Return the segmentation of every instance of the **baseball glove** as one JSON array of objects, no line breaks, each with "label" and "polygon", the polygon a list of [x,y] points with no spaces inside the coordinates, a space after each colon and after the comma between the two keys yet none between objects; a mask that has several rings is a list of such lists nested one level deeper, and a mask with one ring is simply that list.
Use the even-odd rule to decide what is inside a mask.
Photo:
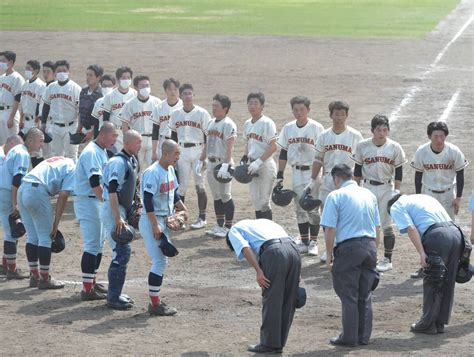
[{"label": "baseball glove", "polygon": [[177,212],[176,212],[172,215],[167,217],[166,222],[168,228],[173,231],[179,231],[183,229],[187,220],[187,213],[184,211],[179,211]]},{"label": "baseball glove", "polygon": [[127,222],[129,225],[136,229],[138,229],[139,221],[141,214],[141,205],[136,205],[134,204],[128,217]]}]

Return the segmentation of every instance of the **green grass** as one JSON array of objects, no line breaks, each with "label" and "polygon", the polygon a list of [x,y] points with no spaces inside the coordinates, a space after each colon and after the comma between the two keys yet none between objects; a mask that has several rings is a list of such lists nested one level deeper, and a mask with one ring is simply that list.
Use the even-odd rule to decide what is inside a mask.
[{"label": "green grass", "polygon": [[125,0],[0,0],[0,30],[100,31],[195,33],[226,34],[341,37],[420,37],[431,30],[444,16],[456,6],[459,0],[252,0]]}]

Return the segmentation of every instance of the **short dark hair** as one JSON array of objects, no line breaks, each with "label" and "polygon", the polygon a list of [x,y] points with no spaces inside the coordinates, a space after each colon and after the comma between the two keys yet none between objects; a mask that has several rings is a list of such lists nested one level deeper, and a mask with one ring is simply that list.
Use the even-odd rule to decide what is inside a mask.
[{"label": "short dark hair", "polygon": [[338,164],[333,167],[331,171],[331,175],[334,179],[334,177],[339,177],[345,180],[351,179],[353,176],[353,172],[351,168],[347,165],[345,164]]},{"label": "short dark hair", "polygon": [[101,85],[104,81],[111,81],[115,86],[116,82],[115,78],[110,75],[107,74],[102,76],[100,81]]},{"label": "short dark hair", "polygon": [[372,118],[371,122],[371,125],[372,131],[376,129],[377,126],[383,126],[383,125],[387,126],[388,130],[390,130],[389,120],[387,116],[379,114],[377,114]]},{"label": "short dark hair", "polygon": [[49,68],[54,72],[56,68],[55,62],[51,61],[47,61],[42,64],[43,69],[45,67]]},{"label": "short dark hair", "polygon": [[57,62],[56,60],[55,66],[55,70],[60,66],[66,66],[68,70],[70,69],[70,65],[68,61],[66,60],[58,60]]},{"label": "short dark hair", "polygon": [[226,236],[226,241],[227,245],[231,251],[235,252],[235,250],[230,241],[229,233],[227,233]]},{"label": "short dark hair", "polygon": [[295,104],[304,104],[307,109],[309,109],[310,105],[310,99],[305,96],[296,96],[292,98],[291,98],[290,102],[291,108],[293,108]]},{"label": "short dark hair", "polygon": [[138,75],[134,77],[133,81],[133,85],[136,87],[137,87],[140,81],[146,80],[150,81],[150,78],[148,76],[142,75]]},{"label": "short dark hair", "polygon": [[328,107],[331,116],[333,114],[334,110],[345,110],[346,114],[347,115],[349,111],[349,106],[346,102],[337,100],[339,101],[334,101],[329,104]]},{"label": "short dark hair", "polygon": [[119,80],[124,73],[129,73],[131,78],[133,76],[133,72],[131,68],[130,67],[122,66],[124,67],[119,67],[116,71],[116,78]]},{"label": "short dark hair", "polygon": [[27,65],[31,66],[33,70],[37,70],[38,71],[40,70],[41,66],[39,62],[40,61],[34,60],[29,60],[28,62],[27,60]]},{"label": "short dark hair", "polygon": [[184,91],[190,89],[188,90],[194,91],[192,84],[186,83],[182,84],[179,88],[179,93],[181,96]]},{"label": "short dark hair", "polygon": [[216,94],[213,98],[213,100],[217,101],[221,104],[223,108],[227,108],[226,114],[227,113],[228,113],[230,109],[231,105],[231,101],[229,97],[225,95],[220,94]]},{"label": "short dark hair", "polygon": [[443,121],[435,121],[430,123],[429,123],[427,127],[427,134],[429,138],[434,130],[440,130],[444,132],[447,137],[449,133],[449,130],[447,124]]},{"label": "short dark hair", "polygon": [[179,88],[180,86],[180,81],[175,79],[171,77],[167,79],[163,82],[163,87],[165,90],[171,86],[171,84],[174,84],[176,88]]},{"label": "short dark hair", "polygon": [[248,94],[247,99],[247,104],[251,99],[255,98],[258,99],[261,105],[264,105],[265,103],[265,97],[263,93],[261,92],[252,92]]},{"label": "short dark hair", "polygon": [[395,195],[388,201],[387,205],[387,209],[389,216],[390,214],[390,210],[393,204],[398,201],[398,199],[403,195],[401,194],[397,194]]},{"label": "short dark hair", "polygon": [[16,53],[11,51],[2,51],[4,52],[0,52],[0,56],[4,56],[8,61],[12,61],[14,64],[16,60]]},{"label": "short dark hair", "polygon": [[94,72],[96,77],[100,77],[102,76],[104,72],[103,67],[99,66],[101,65],[93,64],[95,65],[89,65],[87,68],[87,70],[90,70]]}]

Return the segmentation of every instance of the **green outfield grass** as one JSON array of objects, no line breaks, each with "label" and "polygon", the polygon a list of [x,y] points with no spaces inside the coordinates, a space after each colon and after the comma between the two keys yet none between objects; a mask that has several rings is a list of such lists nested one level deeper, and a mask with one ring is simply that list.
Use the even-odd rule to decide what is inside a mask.
[{"label": "green outfield grass", "polygon": [[154,0],[0,0],[0,30],[102,31],[197,33],[226,34],[239,34],[341,37],[420,37],[432,29],[460,1],[456,0],[252,0]]}]

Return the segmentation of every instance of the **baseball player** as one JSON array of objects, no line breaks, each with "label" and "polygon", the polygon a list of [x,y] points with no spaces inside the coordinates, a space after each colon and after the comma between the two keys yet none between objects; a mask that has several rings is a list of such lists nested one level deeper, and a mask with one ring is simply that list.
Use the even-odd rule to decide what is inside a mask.
[{"label": "baseball player", "polygon": [[25,81],[21,75],[13,69],[16,59],[16,53],[9,51],[0,52],[0,73],[4,73],[0,75],[0,146],[5,144],[7,137],[18,134],[19,128],[19,120],[20,116],[18,110],[21,96],[21,92]]},{"label": "baseball player", "polygon": [[376,269],[380,272],[385,272],[392,269],[392,254],[395,243],[395,236],[390,216],[387,210],[387,203],[393,196],[395,191],[399,192],[403,176],[403,165],[406,161],[405,154],[400,144],[388,138],[390,130],[389,120],[386,116],[377,114],[373,118],[371,122],[371,130],[374,136],[363,140],[358,143],[355,151],[351,157],[355,161],[354,178],[360,185],[363,181],[363,186],[372,192],[377,199],[381,224],[383,230],[384,242],[384,258],[378,262]]},{"label": "baseball player", "polygon": [[81,292],[81,299],[84,301],[106,299],[106,290],[100,285],[95,283],[95,277],[101,261],[102,255],[102,251],[105,238],[105,232],[100,215],[103,191],[101,180],[103,173],[103,169],[108,159],[106,150],[113,146],[118,136],[118,132],[113,123],[104,123],[96,140],[88,144],[79,157],[76,168],[76,174],[75,189],[76,197],[74,203],[74,209],[76,217],[79,222],[81,234],[84,244],[84,251],[82,257],[81,265],[83,277],[83,289]]},{"label": "baseball player", "polygon": [[57,81],[47,87],[43,96],[43,100],[44,104],[42,110],[42,129],[45,130],[48,118],[51,120],[52,152],[54,156],[64,156],[77,161],[78,145],[70,145],[70,138],[69,134],[75,133],[78,126],[78,118],[79,98],[81,90],[80,86],[69,78],[69,74],[70,64],[65,60],[56,61],[56,65],[55,73]]},{"label": "baseball player", "polygon": [[[20,132],[24,135],[33,127],[37,127],[40,120],[39,109],[41,99],[46,86],[46,84],[38,77],[41,66],[39,62],[35,60],[29,60],[26,65],[25,70],[25,75],[26,81],[23,86],[21,94],[20,105],[20,111],[21,111],[19,127],[20,127]],[[34,167],[43,160],[41,152],[31,154],[32,166]]]},{"label": "baseball player", "polygon": [[152,139],[153,123],[150,119],[153,111],[162,101],[158,98],[150,95],[151,92],[150,81],[149,77],[140,75],[135,77],[133,81],[134,86],[138,94],[134,97],[125,103],[118,117],[122,123],[122,131],[124,133],[130,129],[134,129],[141,134],[143,139],[142,146],[138,154],[138,158],[141,170],[146,169],[152,162]]},{"label": "baseball player", "polygon": [[[51,83],[55,82],[55,63],[51,61],[47,61],[42,64],[42,73],[45,84],[45,86],[41,95],[40,103],[39,108],[39,118],[41,122],[42,109],[44,105],[43,96],[46,89]],[[51,143],[44,143],[42,149],[42,154],[43,158],[48,158],[52,156],[52,152]],[[45,130],[51,137],[51,125],[50,118],[48,118],[45,126],[41,125]]]},{"label": "baseball player", "polygon": [[245,143],[244,154],[241,160],[241,164],[246,164],[250,161],[248,169],[249,174],[259,176],[253,178],[249,184],[252,201],[255,211],[256,218],[263,218],[272,220],[271,199],[272,190],[276,176],[276,164],[272,156],[277,148],[277,133],[275,124],[273,120],[263,114],[265,99],[264,94],[260,92],[250,93],[247,97],[247,105],[251,118],[244,122],[243,136]]},{"label": "baseball player", "polygon": [[161,155],[161,145],[164,140],[171,138],[171,132],[168,124],[172,112],[182,108],[182,101],[179,97],[179,92],[180,82],[172,77],[164,81],[163,86],[166,96],[166,100],[162,101],[154,110],[150,119],[153,123],[152,142],[152,162],[153,162],[159,159]]},{"label": "baseball player", "polygon": [[[342,101],[333,101],[328,105],[330,117],[332,120],[332,127],[327,129],[322,132],[316,144],[316,150],[312,168],[311,180],[304,190],[307,192],[317,191],[317,187],[319,183],[318,177],[322,167],[323,169],[319,192],[322,203],[321,212],[323,209],[325,200],[329,193],[336,189],[335,188],[331,174],[332,168],[337,164],[345,164],[352,168],[354,167],[354,163],[350,157],[356,149],[357,143],[363,139],[361,133],[351,127],[346,125],[349,109],[348,104]],[[326,261],[326,252],[320,258],[323,263]]]},{"label": "baseball player", "polygon": [[91,115],[94,120],[94,138],[97,137],[98,132],[103,123],[103,113],[102,104],[104,100],[105,96],[112,92],[116,83],[115,78],[109,75],[103,75],[101,79],[101,84],[103,97],[99,98],[95,103]]},{"label": "baseball player", "polygon": [[103,172],[103,181],[104,185],[103,194],[104,203],[102,206],[101,218],[113,253],[111,263],[108,270],[108,278],[109,282],[107,296],[107,305],[113,309],[122,310],[133,308],[133,300],[129,299],[122,295],[122,291],[126,275],[126,269],[130,258],[131,250],[130,244],[119,244],[112,239],[111,235],[114,230],[119,234],[125,226],[127,217],[130,212],[137,187],[138,173],[139,169],[136,157],[141,148],[142,138],[140,134],[134,130],[129,130],[123,134],[123,148],[121,152],[110,159],[105,166]]},{"label": "baseball player", "polygon": [[122,148],[122,122],[119,118],[119,114],[125,102],[130,100],[138,94],[135,89],[131,88],[133,72],[131,68],[127,67],[121,67],[116,70],[116,77],[118,85],[113,91],[104,97],[101,108],[103,112],[103,121],[110,121],[116,126],[119,131],[119,135],[113,149],[114,152],[118,153]]},{"label": "baseball player", "polygon": [[[30,287],[37,287],[41,289],[59,289],[64,287],[64,283],[51,278],[49,273],[51,260],[51,247],[52,239],[56,233],[69,196],[74,187],[75,162],[71,159],[62,157],[53,157],[44,161],[27,174],[22,180],[22,184],[18,192],[18,201],[20,213],[27,233],[26,254],[28,261],[30,273]],[[58,195],[54,217],[50,198]]]},{"label": "baseball player", "polygon": [[206,142],[207,128],[211,118],[209,113],[203,108],[194,104],[194,92],[192,84],[183,84],[179,89],[180,96],[183,102],[183,108],[172,112],[169,122],[169,126],[172,132],[172,139],[179,143],[182,152],[180,158],[177,163],[178,173],[180,180],[178,192],[182,202],[184,203],[186,192],[191,176],[193,176],[198,198],[199,216],[196,222],[189,226],[193,229],[205,228],[206,224],[207,195],[205,190],[204,175],[205,167],[204,163],[206,155]]},{"label": "baseball player", "polygon": [[231,105],[231,101],[226,95],[216,94],[213,98],[212,110],[214,119],[209,122],[207,133],[207,154],[209,165],[207,172],[207,178],[214,202],[214,209],[217,221],[217,225],[205,232],[208,234],[220,238],[225,238],[233,222],[235,207],[231,194],[231,182],[223,183],[216,180],[214,176],[214,169],[217,165],[222,164],[217,177],[228,178],[232,177],[228,170],[233,163],[232,156],[234,146],[237,134],[237,128],[233,120],[227,116]]},{"label": "baseball player", "polygon": [[14,135],[7,138],[4,148],[5,157],[1,160],[0,175],[0,218],[2,222],[4,241],[4,252],[2,264],[8,280],[29,278],[29,275],[16,268],[17,239],[12,237],[10,228],[9,219],[10,214],[19,217],[19,213],[17,203],[17,193],[22,181],[28,170],[30,163],[30,152],[35,152],[40,149],[44,139],[43,133],[38,129],[32,128],[25,137],[25,143],[23,146],[23,140],[18,135]]},{"label": "baseball player", "polygon": [[302,244],[299,247],[300,253],[308,253],[311,255],[317,255],[318,251],[317,238],[319,230],[319,225],[320,219],[319,208],[308,212],[302,209],[298,202],[301,196],[305,194],[304,189],[311,179],[311,167],[315,153],[314,148],[318,138],[324,129],[321,124],[307,117],[310,111],[310,101],[307,97],[301,96],[297,96],[290,100],[291,108],[296,119],[286,124],[281,131],[277,143],[281,147],[276,184],[281,185],[284,178],[284,171],[288,161],[292,169],[292,180],[293,190],[297,195],[295,198],[295,208],[298,226]]},{"label": "baseball player", "polygon": [[167,139],[162,143],[162,155],[159,161],[154,163],[144,171],[141,186],[141,191],[144,209],[140,218],[139,225],[140,232],[143,238],[148,254],[153,262],[148,277],[150,303],[148,309],[149,314],[153,316],[169,316],[177,314],[177,310],[166,305],[160,298],[160,292],[163,280],[163,276],[167,265],[167,258],[162,252],[159,246],[159,242],[162,231],[169,237],[169,229],[167,228],[166,221],[167,216],[171,215],[175,209],[180,210],[187,210],[177,192],[178,182],[173,168],[180,156],[180,148],[177,143]]}]

